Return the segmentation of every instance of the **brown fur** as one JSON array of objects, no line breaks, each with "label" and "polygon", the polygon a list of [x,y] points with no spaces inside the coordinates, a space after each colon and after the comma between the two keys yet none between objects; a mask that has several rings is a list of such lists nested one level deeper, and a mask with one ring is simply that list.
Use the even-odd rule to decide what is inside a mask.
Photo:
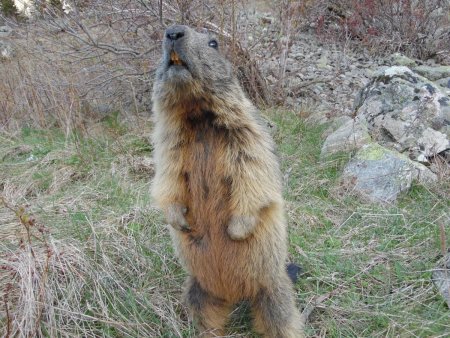
[{"label": "brown fur", "polygon": [[[294,338],[303,336],[302,322],[295,305],[292,285],[285,270],[286,248],[286,224],[284,219],[279,167],[271,137],[258,117],[256,109],[245,96],[231,70],[231,66],[211,44],[211,36],[198,33],[184,26],[173,26],[167,30],[164,45],[164,55],[157,73],[153,94],[155,129],[153,135],[156,169],[152,192],[155,200],[165,213],[171,228],[171,234],[177,254],[189,275],[185,288],[185,300],[205,337],[221,335],[233,305],[242,300],[249,300],[252,304],[256,330],[267,337]],[[171,52],[176,52],[183,64],[170,65]]]}]

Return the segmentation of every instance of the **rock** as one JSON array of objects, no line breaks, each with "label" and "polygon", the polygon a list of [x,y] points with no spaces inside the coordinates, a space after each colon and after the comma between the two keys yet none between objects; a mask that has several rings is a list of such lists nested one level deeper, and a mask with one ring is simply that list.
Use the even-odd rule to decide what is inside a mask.
[{"label": "rock", "polygon": [[400,193],[409,189],[413,180],[428,184],[437,180],[437,176],[424,166],[416,162],[412,161],[405,156],[396,152],[383,147],[376,143],[372,143],[362,147],[351,161],[345,167],[342,178],[342,186],[362,197],[372,202],[394,202]]},{"label": "rock", "polygon": [[354,104],[354,108],[358,117],[366,120],[369,132],[373,139],[385,147],[410,154],[411,159],[424,163],[427,157],[431,157],[450,148],[450,127],[450,99],[436,84],[403,66],[395,66],[379,70],[370,82],[359,92]]},{"label": "rock", "polygon": [[319,125],[323,125],[323,124],[331,122],[330,118],[330,114],[328,110],[324,109],[317,111],[313,114],[309,115],[305,120],[306,124]]},{"label": "rock", "polygon": [[329,69],[333,68],[328,64],[328,57],[326,53],[324,53],[317,62],[317,67],[323,69]]},{"label": "rock", "polygon": [[435,285],[440,293],[447,303],[447,305],[450,309],[450,256],[448,253],[444,259],[444,264],[442,268],[437,268],[432,271],[432,280]]},{"label": "rock", "polygon": [[12,32],[13,31],[11,27],[7,26],[0,26],[0,59],[9,59],[13,57],[14,53],[14,51],[11,44],[3,39],[3,38],[7,38]]},{"label": "rock", "polygon": [[446,77],[448,78],[443,78],[439,80],[436,81],[437,84],[442,87],[448,89],[450,89],[450,77]]},{"label": "rock", "polygon": [[4,38],[9,36],[9,34],[10,36],[13,30],[11,27],[7,26],[0,26],[0,38]]},{"label": "rock", "polygon": [[322,147],[321,154],[320,153],[321,158],[325,158],[333,154],[340,152],[349,152],[358,149],[364,145],[371,142],[371,138],[368,132],[368,128],[363,122],[358,119],[356,120],[351,119],[343,125],[330,135],[326,139]]},{"label": "rock", "polygon": [[423,149],[424,154],[429,157],[434,156],[450,148],[450,143],[446,135],[435,130],[430,128],[426,128],[423,132],[421,137],[418,139],[418,143],[421,149]]},{"label": "rock", "polygon": [[346,115],[342,116],[339,116],[335,118],[331,119],[331,121],[330,125],[321,135],[323,139],[325,139],[343,125],[349,121],[350,121],[354,120],[349,116],[344,116]]},{"label": "rock", "polygon": [[272,23],[274,20],[274,18],[268,15],[267,16],[263,16],[259,18],[261,19],[259,20],[262,25],[268,25],[272,24]]},{"label": "rock", "polygon": [[389,61],[391,65],[396,66],[403,66],[412,67],[416,66],[416,62],[408,57],[400,53],[394,53],[389,57]]},{"label": "rock", "polygon": [[424,77],[433,81],[434,81],[445,78],[450,77],[450,66],[431,66],[423,65],[414,68],[414,71]]},{"label": "rock", "polygon": [[4,41],[1,41],[0,39],[0,60],[3,59],[11,59],[14,55],[14,50],[10,44]]}]

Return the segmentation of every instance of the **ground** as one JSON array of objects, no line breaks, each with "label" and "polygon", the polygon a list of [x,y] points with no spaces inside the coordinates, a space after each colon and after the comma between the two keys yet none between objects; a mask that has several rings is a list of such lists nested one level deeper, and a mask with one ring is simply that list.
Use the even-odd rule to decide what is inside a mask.
[{"label": "ground", "polygon": [[[137,123],[128,121],[117,114],[111,114],[82,133],[65,133],[58,129],[44,130],[23,127],[18,133],[0,133],[0,190],[2,198],[0,211],[0,288],[4,305],[0,306],[0,328],[2,333],[15,333],[21,319],[21,329],[31,334],[80,336],[129,337],[145,336],[172,337],[193,337],[195,330],[180,302],[184,272],[175,258],[162,214],[153,207],[149,194],[152,171],[152,148],[148,140],[152,125],[145,116]],[[449,247],[448,219],[450,204],[450,184],[444,181],[431,190],[417,184],[394,205],[374,205],[361,203],[340,187],[339,176],[350,154],[341,154],[321,163],[319,156],[326,125],[319,127],[308,124],[293,111],[267,110],[262,113],[274,125],[273,134],[281,161],[289,232],[290,260],[303,266],[303,273],[295,288],[300,309],[320,299],[309,318],[306,330],[308,336],[333,337],[445,337],[450,331],[449,310],[431,282],[431,272],[442,260],[442,251]],[[250,337],[248,319],[244,303],[235,313],[229,326],[234,337]],[[26,292],[31,284],[35,292]]]}]

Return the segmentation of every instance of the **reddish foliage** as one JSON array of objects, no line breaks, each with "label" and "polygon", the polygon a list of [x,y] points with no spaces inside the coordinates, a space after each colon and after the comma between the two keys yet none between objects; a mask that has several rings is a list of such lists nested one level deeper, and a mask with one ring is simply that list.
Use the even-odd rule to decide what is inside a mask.
[{"label": "reddish foliage", "polygon": [[449,2],[438,0],[418,1],[404,0],[323,0],[316,2],[309,7],[310,20],[315,18],[316,24],[316,32],[323,37],[333,39],[340,38],[358,41],[370,48],[382,52],[390,52],[399,51],[415,57],[426,58],[434,55],[450,52],[450,28],[447,14],[450,10]]}]

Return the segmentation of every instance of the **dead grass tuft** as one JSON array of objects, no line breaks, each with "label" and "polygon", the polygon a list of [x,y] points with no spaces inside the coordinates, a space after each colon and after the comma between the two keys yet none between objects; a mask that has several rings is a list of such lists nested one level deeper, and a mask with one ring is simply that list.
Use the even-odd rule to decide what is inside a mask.
[{"label": "dead grass tuft", "polygon": [[[1,152],[9,155],[0,159],[0,193],[4,202],[0,205],[0,295],[0,334],[10,337],[49,336],[83,336],[87,337],[112,336],[136,337],[141,336],[160,336],[169,331],[180,338],[191,331],[184,309],[179,302],[184,274],[175,261],[169,245],[169,237],[158,212],[151,207],[148,198],[149,178],[141,169],[139,157],[134,158],[128,153],[148,151],[140,136],[128,136],[132,149],[120,147],[104,131],[102,140],[66,137],[58,131],[43,132],[30,130],[18,138],[10,138],[0,145]],[[130,176],[111,172],[111,153],[120,158],[127,158],[123,164]],[[138,173],[134,173],[129,163],[130,159],[136,160]]]},{"label": "dead grass tuft", "polygon": [[[7,228],[10,235],[4,237],[6,229],[2,228],[2,236],[3,240],[0,244],[0,293],[4,300],[4,306],[0,307],[0,320],[5,324],[3,334],[20,337],[37,336],[93,336],[117,334],[127,336],[160,336],[162,330],[169,330],[180,337],[185,324],[180,324],[178,317],[178,302],[172,298],[169,303],[167,297],[174,291],[167,288],[161,289],[162,277],[156,276],[151,278],[157,259],[149,260],[136,239],[124,232],[119,232],[118,228],[111,228],[112,222],[108,221],[94,224],[88,219],[92,232],[84,243],[74,239],[57,240],[43,225],[39,225],[36,220],[25,232],[23,223],[9,219]],[[152,243],[147,242],[151,255],[158,255],[163,265],[160,269],[168,271],[167,264],[173,264],[171,257],[165,257],[163,251]],[[11,208],[9,213],[17,213],[16,208]]]}]

